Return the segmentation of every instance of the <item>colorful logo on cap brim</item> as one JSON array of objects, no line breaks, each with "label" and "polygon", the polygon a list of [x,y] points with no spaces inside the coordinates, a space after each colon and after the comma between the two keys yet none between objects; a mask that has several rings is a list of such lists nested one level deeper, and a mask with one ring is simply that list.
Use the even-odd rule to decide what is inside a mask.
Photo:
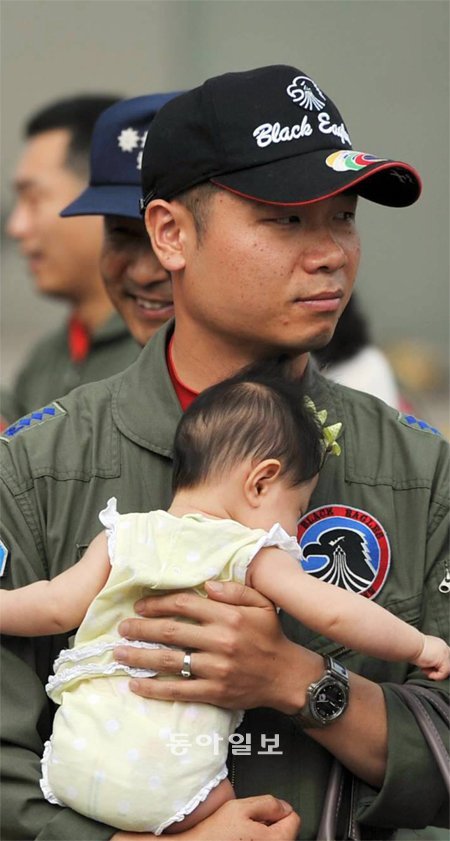
[{"label": "colorful logo on cap brim", "polygon": [[341,505],[331,505],[318,508],[310,512],[301,520],[298,530],[298,539],[302,554],[302,565],[305,571],[323,581],[343,588],[371,599],[377,596],[386,580],[390,566],[391,552],[386,532],[377,519],[363,510]]},{"label": "colorful logo on cap brim", "polygon": [[342,150],[333,153],[327,157],[325,162],[327,166],[338,172],[357,171],[375,163],[380,163],[387,159],[381,159],[365,153],[354,151]]}]

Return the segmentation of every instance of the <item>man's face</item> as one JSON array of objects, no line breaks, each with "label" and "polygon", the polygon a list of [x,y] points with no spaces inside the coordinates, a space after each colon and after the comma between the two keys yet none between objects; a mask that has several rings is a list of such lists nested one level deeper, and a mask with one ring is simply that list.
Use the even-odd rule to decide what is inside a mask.
[{"label": "man's face", "polygon": [[100,268],[108,294],[115,307],[121,314],[134,338],[139,344],[144,345],[161,325],[174,315],[170,275],[161,265],[152,250],[143,221],[119,216],[107,216],[104,221],[104,240],[100,264]]},{"label": "man's face", "polygon": [[16,170],[14,184],[17,196],[15,206],[8,220],[7,231],[10,236],[17,240],[38,288],[42,293],[75,300],[82,298],[92,285],[94,273],[98,278],[98,262],[101,245],[102,229],[101,220],[94,217],[61,218],[59,214],[62,209],[77,197],[86,185],[85,180],[66,167],[66,155],[70,136],[68,130],[57,129],[41,133],[29,139]]},{"label": "man's face", "polygon": [[189,324],[197,339],[211,337],[248,349],[249,358],[262,353],[283,350],[301,353],[321,347],[328,343],[351,293],[359,262],[360,244],[355,225],[356,196],[346,194],[301,207],[276,206],[245,200],[221,190],[212,197],[204,236],[199,240],[193,227],[188,227],[185,269],[175,287],[177,321],[181,316],[185,324]]}]

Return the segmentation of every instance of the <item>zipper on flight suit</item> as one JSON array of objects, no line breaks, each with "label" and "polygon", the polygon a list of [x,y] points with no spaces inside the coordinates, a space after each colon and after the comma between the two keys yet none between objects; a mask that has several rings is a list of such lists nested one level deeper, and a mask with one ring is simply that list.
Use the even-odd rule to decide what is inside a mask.
[{"label": "zipper on flight suit", "polygon": [[450,593],[450,567],[449,563],[446,559],[444,563],[445,567],[445,572],[444,577],[439,585],[438,590],[442,593]]},{"label": "zipper on flight suit", "polygon": [[235,784],[236,774],[236,764],[234,754],[232,754],[231,757],[230,778],[230,782],[233,788],[234,788]]},{"label": "zipper on flight suit", "polygon": [[[230,773],[229,776],[230,782],[233,788],[235,787],[236,776],[237,776],[236,762],[234,754],[232,754],[231,757]],[[340,655],[349,651],[349,649],[344,646],[338,646],[330,652],[330,656],[335,658]]]}]

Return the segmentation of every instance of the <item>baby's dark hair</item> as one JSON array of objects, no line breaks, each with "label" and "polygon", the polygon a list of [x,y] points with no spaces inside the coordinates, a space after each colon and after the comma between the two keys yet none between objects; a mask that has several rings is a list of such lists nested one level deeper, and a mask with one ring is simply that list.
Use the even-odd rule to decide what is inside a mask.
[{"label": "baby's dark hair", "polygon": [[288,477],[294,487],[312,478],[320,469],[324,459],[325,444],[320,423],[313,412],[307,405],[302,380],[289,374],[289,361],[284,358],[253,364],[232,377],[205,390],[196,398],[181,419],[176,432],[174,449],[173,492],[202,485],[206,480],[217,480],[241,461],[249,457],[257,461],[272,458],[281,462],[281,475]]}]

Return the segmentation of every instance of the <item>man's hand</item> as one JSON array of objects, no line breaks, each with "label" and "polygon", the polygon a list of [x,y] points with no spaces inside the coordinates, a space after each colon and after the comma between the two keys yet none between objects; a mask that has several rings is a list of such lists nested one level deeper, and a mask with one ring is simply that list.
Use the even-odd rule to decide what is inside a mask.
[{"label": "man's hand", "polygon": [[175,648],[151,650],[120,646],[115,652],[116,660],[135,667],[153,669],[161,673],[180,675],[184,652],[190,649],[193,680],[156,681],[151,679],[132,679],[130,686],[134,692],[144,697],[168,700],[197,701],[234,709],[269,706],[288,712],[293,711],[286,708],[286,680],[292,671],[292,660],[296,646],[284,636],[273,604],[258,592],[243,585],[228,583],[209,582],[206,586],[208,594],[207,600],[192,593],[175,593],[160,597],[150,597],[137,602],[136,609],[143,618],[125,620],[119,627],[120,634],[128,639],[161,643]]},{"label": "man's hand", "polygon": [[[270,795],[228,801],[212,815],[194,827],[174,836],[183,841],[210,841],[214,838],[223,841],[279,841],[295,841],[300,825],[300,819],[289,804]],[[112,836],[112,841],[153,841],[157,837],[151,834],[119,832]]]}]

